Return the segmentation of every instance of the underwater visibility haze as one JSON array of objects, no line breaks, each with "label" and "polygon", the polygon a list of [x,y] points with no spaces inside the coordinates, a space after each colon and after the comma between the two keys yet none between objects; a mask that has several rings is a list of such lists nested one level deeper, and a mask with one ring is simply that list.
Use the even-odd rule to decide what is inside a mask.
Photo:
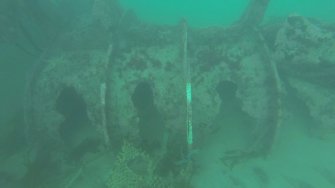
[{"label": "underwater visibility haze", "polygon": [[172,0],[166,1],[144,0],[0,0],[0,187],[9,188],[284,188],[335,188],[335,52],[335,1],[331,0],[225,0]]}]

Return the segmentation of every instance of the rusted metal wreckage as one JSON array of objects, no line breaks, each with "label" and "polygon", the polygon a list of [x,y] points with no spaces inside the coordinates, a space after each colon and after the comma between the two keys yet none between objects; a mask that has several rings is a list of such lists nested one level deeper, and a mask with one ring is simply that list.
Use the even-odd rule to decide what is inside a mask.
[{"label": "rusted metal wreckage", "polygon": [[[122,10],[119,6],[109,4],[105,1],[96,1],[92,21],[86,25],[61,36],[54,48],[43,56],[27,88],[25,110],[27,129],[32,141],[53,140],[57,143],[64,143],[75,146],[87,138],[97,138],[111,147],[117,147],[124,138],[136,143],[144,143],[142,147],[153,148],[158,144],[174,151],[182,150],[186,145],[186,132],[185,128],[186,106],[184,89],[185,85],[183,65],[182,29],[181,25],[167,26],[143,23],[131,12]],[[192,71],[191,77],[193,85],[193,126],[195,147],[200,146],[205,138],[198,136],[211,128],[215,118],[219,115],[220,108],[226,108],[222,101],[230,101],[226,97],[232,97],[240,101],[240,109],[254,120],[250,125],[253,130],[250,135],[248,148],[223,153],[223,162],[232,166],[242,159],[267,155],[273,146],[283,114],[283,97],[289,95],[294,95],[303,103],[312,118],[321,129],[333,130],[335,96],[329,94],[333,91],[335,62],[334,26],[328,25],[297,15],[292,15],[282,20],[260,25],[269,0],[252,0],[239,21],[230,27],[188,28],[187,57],[190,62]]]}]

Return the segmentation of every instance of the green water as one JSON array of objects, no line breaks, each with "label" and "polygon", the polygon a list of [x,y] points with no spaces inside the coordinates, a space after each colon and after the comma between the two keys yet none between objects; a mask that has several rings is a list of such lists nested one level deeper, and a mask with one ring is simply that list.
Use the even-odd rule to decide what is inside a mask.
[{"label": "green water", "polygon": [[[249,2],[245,0],[171,0],[167,1],[145,0],[145,2],[136,0],[122,0],[121,2],[124,6],[134,10],[141,18],[149,22],[164,24],[175,24],[179,22],[181,18],[186,18],[191,25],[196,26],[227,25],[231,24],[238,19],[241,14]],[[272,0],[266,13],[266,20],[270,19],[274,19],[294,13],[301,15],[320,19],[326,21],[334,22],[335,18],[335,2],[332,0],[324,0],[320,1],[312,0],[297,0],[293,1],[289,0]]]},{"label": "green water", "polygon": [[335,0],[271,0],[259,22],[242,17],[249,4],[248,0],[37,0],[0,0],[0,188],[335,188]]},{"label": "green water", "polygon": [[181,18],[186,18],[190,24],[197,26],[220,25],[224,24],[226,25],[238,19],[244,8],[246,7],[247,1],[243,0],[229,0],[224,2],[216,0],[202,1],[197,0],[197,1],[188,0],[180,1],[177,0],[173,1],[166,1],[162,2],[158,1],[150,0],[145,3],[140,2],[135,0],[123,0],[123,5],[130,8],[136,11],[140,17],[144,19],[154,23],[158,23],[175,24],[179,22]]}]

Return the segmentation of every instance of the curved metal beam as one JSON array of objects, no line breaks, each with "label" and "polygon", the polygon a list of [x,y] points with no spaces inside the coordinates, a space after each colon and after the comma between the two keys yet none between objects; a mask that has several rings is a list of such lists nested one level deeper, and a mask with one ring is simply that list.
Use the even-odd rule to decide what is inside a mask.
[{"label": "curved metal beam", "polygon": [[250,0],[250,1],[247,7],[237,23],[238,25],[245,26],[256,26],[260,24],[264,16],[268,6],[270,0]]}]

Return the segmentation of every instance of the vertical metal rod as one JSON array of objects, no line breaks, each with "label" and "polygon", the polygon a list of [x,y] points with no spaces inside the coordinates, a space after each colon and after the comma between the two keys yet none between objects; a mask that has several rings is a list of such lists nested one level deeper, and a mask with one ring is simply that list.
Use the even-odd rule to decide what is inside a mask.
[{"label": "vertical metal rod", "polygon": [[193,141],[193,135],[192,116],[192,90],[191,73],[191,69],[190,64],[187,58],[187,50],[188,46],[187,45],[188,39],[187,24],[185,20],[183,20],[182,23],[182,37],[183,35],[182,42],[182,59],[184,66],[185,85],[186,103],[186,113],[187,141],[188,147],[190,151],[192,149]]},{"label": "vertical metal rod", "polygon": [[[107,91],[109,86],[107,75],[109,75],[108,74],[107,70],[106,73],[105,77],[103,81],[100,85],[100,93],[101,111],[101,117],[102,119],[101,123],[101,127],[105,143],[107,147],[110,145],[110,139],[108,131],[107,123],[106,106]],[[108,70],[110,70],[107,68],[110,61],[111,53],[112,55],[113,46],[114,45],[110,44],[107,51],[105,59],[105,69]]]}]

